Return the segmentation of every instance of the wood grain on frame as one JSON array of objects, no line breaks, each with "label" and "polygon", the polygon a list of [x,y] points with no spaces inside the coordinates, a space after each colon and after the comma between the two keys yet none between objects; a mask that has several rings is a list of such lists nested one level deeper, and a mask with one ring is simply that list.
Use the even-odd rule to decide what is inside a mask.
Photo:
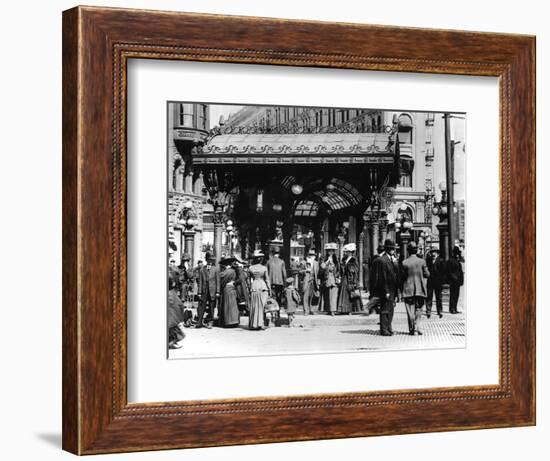
[{"label": "wood grain on frame", "polygon": [[[377,26],[85,7],[79,7],[63,12],[63,449],[82,454],[347,437],[528,425],[535,423],[535,38],[527,36]],[[498,385],[339,394],[139,404],[128,404],[126,397],[126,128],[126,63],[129,58],[165,59],[495,76],[500,80],[500,163],[501,167],[500,218],[500,380]]]}]

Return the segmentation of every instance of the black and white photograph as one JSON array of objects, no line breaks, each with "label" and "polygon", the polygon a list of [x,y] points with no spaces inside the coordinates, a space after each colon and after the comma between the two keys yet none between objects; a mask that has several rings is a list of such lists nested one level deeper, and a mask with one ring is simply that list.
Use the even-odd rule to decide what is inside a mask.
[{"label": "black and white photograph", "polygon": [[167,105],[167,211],[167,342],[169,359],[343,352],[465,348],[467,338],[464,276],[466,255],[465,212],[466,113],[350,108],[248,105],[169,101]]}]

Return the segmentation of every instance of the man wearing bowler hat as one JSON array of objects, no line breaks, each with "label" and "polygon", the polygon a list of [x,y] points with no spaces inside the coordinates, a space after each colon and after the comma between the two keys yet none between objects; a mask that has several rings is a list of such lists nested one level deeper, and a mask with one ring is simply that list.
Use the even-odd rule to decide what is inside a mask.
[{"label": "man wearing bowler hat", "polygon": [[427,284],[426,313],[427,318],[431,318],[431,314],[434,294],[435,296],[437,313],[440,318],[443,316],[442,293],[443,285],[446,281],[446,263],[440,257],[440,252],[438,248],[433,247],[430,252],[427,259],[427,266],[429,273]]},{"label": "man wearing bowler hat", "polygon": [[371,281],[372,279],[371,292],[372,296],[380,298],[381,302],[380,309],[380,335],[385,336],[393,336],[392,322],[399,279],[397,266],[394,260],[394,256],[396,245],[392,240],[388,239],[384,243],[384,250],[381,255],[373,261],[372,266]]},{"label": "man wearing bowler hat", "polygon": [[464,282],[464,276],[461,262],[462,260],[462,256],[459,247],[455,246],[453,249],[452,254],[447,263],[448,278],[450,291],[449,310],[450,314],[458,314],[459,312],[457,308],[460,292],[460,288]]},{"label": "man wearing bowler hat", "polygon": [[196,328],[206,327],[210,327],[210,323],[205,323],[204,319],[204,315],[208,306],[210,320],[213,321],[215,308],[220,295],[220,273],[218,268],[215,264],[215,258],[210,253],[206,253],[206,265],[201,268],[199,275],[198,288],[199,298],[198,319]]},{"label": "man wearing bowler hat", "polygon": [[406,307],[410,335],[416,334],[421,335],[423,334],[420,327],[422,308],[427,295],[427,289],[426,284],[429,273],[425,260],[417,256],[417,244],[412,240],[407,246],[407,251],[409,255],[402,263],[401,267],[402,293]]}]

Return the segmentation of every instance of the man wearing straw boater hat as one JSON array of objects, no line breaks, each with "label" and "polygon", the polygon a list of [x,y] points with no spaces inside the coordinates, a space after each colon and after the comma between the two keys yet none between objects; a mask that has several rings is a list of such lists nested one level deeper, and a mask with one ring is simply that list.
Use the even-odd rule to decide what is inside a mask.
[{"label": "man wearing straw boater hat", "polygon": [[397,266],[393,256],[395,252],[396,245],[392,240],[388,239],[384,243],[384,250],[381,255],[373,261],[371,279],[372,281],[371,292],[373,296],[380,298],[381,302],[380,309],[380,336],[393,336],[392,323],[399,279]]}]

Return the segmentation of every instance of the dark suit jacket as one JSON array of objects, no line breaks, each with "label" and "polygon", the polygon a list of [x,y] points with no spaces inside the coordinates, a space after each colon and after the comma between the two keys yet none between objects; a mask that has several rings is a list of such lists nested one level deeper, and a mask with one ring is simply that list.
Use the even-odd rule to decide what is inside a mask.
[{"label": "dark suit jacket", "polygon": [[448,271],[449,283],[456,285],[462,286],[464,281],[462,265],[458,259],[452,256],[448,261]]},{"label": "dark suit jacket", "polygon": [[428,280],[429,283],[433,286],[439,286],[445,283],[447,278],[447,266],[445,261],[438,256],[437,258],[430,257],[427,261],[427,266],[430,274]]},{"label": "dark suit jacket", "polygon": [[277,257],[273,257],[268,260],[267,265],[268,272],[271,285],[279,285],[284,286],[286,277],[286,268],[284,260]]},{"label": "dark suit jacket", "polygon": [[213,299],[217,293],[220,293],[220,275],[219,268],[213,265],[208,270],[208,266],[204,265],[200,272],[198,287],[198,291],[200,295],[205,296],[209,294]]},{"label": "dark suit jacket", "polygon": [[399,280],[397,266],[386,253],[373,260],[371,271],[371,292],[373,296],[384,298],[388,295],[389,299],[394,300],[397,293]]},{"label": "dark suit jacket", "polygon": [[402,290],[402,294],[404,298],[415,296],[427,297],[427,277],[430,275],[425,260],[418,257],[415,253],[403,261],[401,266],[402,274],[402,281],[403,285]]}]

